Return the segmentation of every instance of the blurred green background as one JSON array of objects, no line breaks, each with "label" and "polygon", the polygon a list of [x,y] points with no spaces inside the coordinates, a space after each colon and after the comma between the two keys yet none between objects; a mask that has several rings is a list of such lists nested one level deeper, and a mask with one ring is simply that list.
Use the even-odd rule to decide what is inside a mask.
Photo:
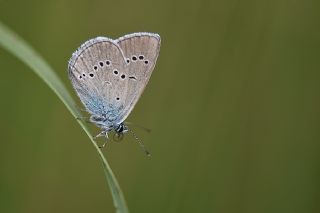
[{"label": "blurred green background", "polygon": [[[162,45],[157,65],[146,90],[128,120],[152,129],[150,135],[136,128],[136,132],[154,155],[148,160],[133,138],[128,135],[121,143],[111,143],[104,152],[124,192],[130,211],[134,213],[152,212],[157,213],[170,212],[239,212],[243,213],[286,212],[320,212],[320,94],[320,0],[241,1],[233,0],[218,1],[212,0],[185,1],[181,0],[92,1],[40,0],[0,0],[0,20],[15,31],[35,48],[52,66],[68,87],[74,98],[78,99],[72,89],[66,73],[67,62],[74,50],[87,39],[101,35],[116,38],[130,32],[146,31],[159,33],[162,38]],[[98,157],[88,138],[60,100],[31,70],[4,49],[0,49],[1,140],[0,145],[0,213],[71,212],[114,212],[112,200]],[[91,127],[94,135],[99,128]]]}]

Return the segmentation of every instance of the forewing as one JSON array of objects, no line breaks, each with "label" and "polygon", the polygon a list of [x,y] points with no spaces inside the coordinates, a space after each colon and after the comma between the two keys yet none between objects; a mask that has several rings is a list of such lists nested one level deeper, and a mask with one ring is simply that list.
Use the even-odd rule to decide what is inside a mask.
[{"label": "forewing", "polygon": [[106,116],[110,121],[119,120],[119,115],[124,108],[126,97],[125,90],[127,92],[128,82],[121,78],[121,73],[127,72],[127,66],[120,48],[114,40],[103,37],[97,37],[99,38],[92,39],[84,43],[73,55],[69,62],[68,70],[69,77],[76,92],[89,113],[98,116]]},{"label": "forewing", "polygon": [[128,69],[125,70],[126,80],[128,83],[125,100],[123,114],[118,117],[123,118],[118,122],[123,122],[129,114],[135,105],[142,93],[145,87],[148,82],[154,68],[159,53],[160,47],[160,37],[158,34],[146,33],[133,33],[120,38],[116,41],[120,47],[126,59]]}]

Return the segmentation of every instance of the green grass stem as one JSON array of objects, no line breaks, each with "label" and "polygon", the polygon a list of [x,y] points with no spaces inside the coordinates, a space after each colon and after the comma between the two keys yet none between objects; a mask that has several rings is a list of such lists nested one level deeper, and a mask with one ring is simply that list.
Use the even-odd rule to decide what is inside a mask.
[{"label": "green grass stem", "polygon": [[76,104],[62,82],[51,67],[48,64],[33,48],[15,33],[3,24],[0,21],[0,45],[9,52],[19,59],[29,67],[49,86],[65,105],[74,117],[74,120],[78,122],[83,130],[85,131],[89,138],[92,144],[96,150],[102,162],[103,167],[110,190],[112,195],[115,208],[117,213],[127,213],[129,212],[121,189],[119,184],[112,171],[106,159],[101,150],[96,143],[88,129],[82,121],[75,118],[81,117],[80,111],[76,108]]}]

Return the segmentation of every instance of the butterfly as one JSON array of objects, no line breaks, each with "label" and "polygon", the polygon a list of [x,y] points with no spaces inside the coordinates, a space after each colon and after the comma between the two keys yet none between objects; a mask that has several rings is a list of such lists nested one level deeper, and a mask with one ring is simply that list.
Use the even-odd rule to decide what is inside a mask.
[{"label": "butterfly", "polygon": [[[124,122],[138,101],[149,80],[156,63],[159,53],[161,40],[159,34],[149,33],[134,33],[126,35],[115,40],[105,37],[99,37],[91,39],[82,44],[73,54],[68,64],[68,75],[73,87],[90,116],[90,122],[101,128],[101,132],[96,137],[103,136],[107,138],[110,131],[115,131],[118,136],[123,136],[123,133],[131,131],[136,139],[137,138]],[[144,148],[143,144],[139,142],[142,147]]]}]

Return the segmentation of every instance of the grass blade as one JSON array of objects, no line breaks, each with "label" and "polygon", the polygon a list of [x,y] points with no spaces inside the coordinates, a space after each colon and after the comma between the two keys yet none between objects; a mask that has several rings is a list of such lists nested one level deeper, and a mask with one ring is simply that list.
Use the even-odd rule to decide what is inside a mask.
[{"label": "grass blade", "polygon": [[[71,96],[62,82],[53,70],[39,54],[21,38],[7,27],[0,22],[0,45],[5,49],[23,62],[28,66],[49,86],[65,105],[71,113],[75,118],[82,117],[78,110],[74,101]],[[95,148],[102,162],[107,181],[109,185],[113,199],[114,204],[117,213],[125,213],[129,212],[121,189],[106,159],[87,128],[82,121],[75,119],[86,133],[89,137],[92,144]]]}]

